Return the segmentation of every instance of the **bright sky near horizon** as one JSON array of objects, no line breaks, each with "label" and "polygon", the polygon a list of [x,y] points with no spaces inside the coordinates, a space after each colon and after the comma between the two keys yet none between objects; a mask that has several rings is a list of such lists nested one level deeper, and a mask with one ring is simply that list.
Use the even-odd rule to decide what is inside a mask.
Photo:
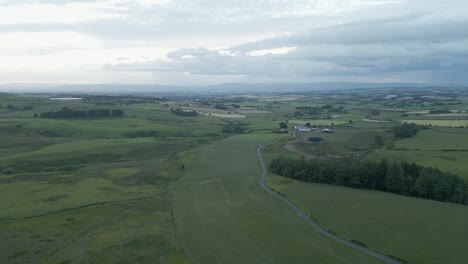
[{"label": "bright sky near horizon", "polygon": [[452,84],[468,84],[468,0],[439,1],[435,0],[252,0],[69,0],[0,0],[0,83],[52,83],[69,84],[105,83],[199,85],[235,82],[380,82],[406,82]]}]

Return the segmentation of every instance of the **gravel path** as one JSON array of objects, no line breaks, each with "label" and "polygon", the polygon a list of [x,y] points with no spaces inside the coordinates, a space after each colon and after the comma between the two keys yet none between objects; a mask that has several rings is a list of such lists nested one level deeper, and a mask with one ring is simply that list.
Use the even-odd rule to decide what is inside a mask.
[{"label": "gravel path", "polygon": [[300,209],[290,201],[276,192],[272,190],[265,185],[264,180],[267,174],[267,171],[261,151],[262,148],[272,144],[277,141],[257,148],[256,152],[261,165],[262,171],[262,175],[259,181],[259,184],[264,190],[280,199],[285,202],[295,211],[297,215],[305,221],[311,226],[318,232],[328,237],[349,247],[353,248],[378,259],[386,263],[395,264],[401,264],[399,261],[369,249],[353,243],[349,241],[334,235],[330,233],[326,230],[321,227]]}]

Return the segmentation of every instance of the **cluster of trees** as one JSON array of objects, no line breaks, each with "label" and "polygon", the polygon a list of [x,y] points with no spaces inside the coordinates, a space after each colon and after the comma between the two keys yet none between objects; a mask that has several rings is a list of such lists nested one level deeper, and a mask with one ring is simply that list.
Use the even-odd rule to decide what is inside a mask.
[{"label": "cluster of trees", "polygon": [[[61,110],[53,112],[44,112],[39,115],[39,117],[44,118],[87,118],[108,117],[120,117],[124,115],[124,111],[117,109],[98,109],[78,110],[74,110],[66,107]],[[37,117],[37,113],[33,116]]]},{"label": "cluster of trees", "polygon": [[271,171],[276,174],[302,181],[328,184],[341,185],[349,187],[384,191],[399,194],[427,199],[468,205],[468,183],[459,177],[436,169],[420,166],[413,163],[401,162],[388,163],[384,160],[379,162],[365,161],[361,161],[350,159],[326,160],[316,160],[310,161],[284,158],[280,157],[272,161],[270,165]]},{"label": "cluster of trees", "polygon": [[451,111],[446,108],[447,109],[431,109],[429,112],[429,114],[448,114],[452,113]]},{"label": "cluster of trees", "polygon": [[380,110],[376,109],[369,109],[368,114],[374,116],[380,115],[381,111],[380,113]]},{"label": "cluster of trees", "polygon": [[[14,105],[8,104],[5,108],[8,110],[14,111],[17,110],[29,111],[34,109],[34,107],[32,106],[27,106],[19,107]],[[3,107],[0,103],[0,108],[2,108]]]},{"label": "cluster of trees", "polygon": [[225,105],[220,103],[216,103],[218,104],[215,104],[214,108],[222,110],[229,110],[228,106]]},{"label": "cluster of trees", "polygon": [[222,130],[224,134],[240,134],[244,133],[247,129],[247,124],[239,121],[237,120],[224,120],[223,126]]},{"label": "cluster of trees", "polygon": [[287,129],[288,128],[288,124],[284,121],[280,122],[279,121],[279,125],[280,129]]},{"label": "cluster of trees", "polygon": [[231,107],[236,109],[240,108],[240,105],[238,104],[231,104],[227,105],[222,103],[216,103],[214,106],[214,108],[222,110],[229,110],[230,108]]},{"label": "cluster of trees", "polygon": [[384,138],[380,135],[374,135],[374,145],[378,148],[382,147],[385,143],[385,142]]},{"label": "cluster of trees", "polygon": [[394,137],[398,139],[404,138],[408,138],[413,136],[417,134],[419,130],[428,128],[425,126],[423,126],[412,123],[405,123],[400,126],[395,127],[393,133],[394,131]]},{"label": "cluster of trees", "polygon": [[186,110],[178,108],[171,108],[170,111],[174,114],[182,116],[186,116],[193,117],[198,116],[198,112],[193,110]]}]

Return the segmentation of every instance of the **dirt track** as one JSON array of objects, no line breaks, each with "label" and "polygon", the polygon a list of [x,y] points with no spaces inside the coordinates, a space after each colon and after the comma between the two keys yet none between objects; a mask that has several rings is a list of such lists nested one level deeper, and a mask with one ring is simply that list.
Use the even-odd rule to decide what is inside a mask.
[{"label": "dirt track", "polygon": [[[353,248],[378,259],[386,263],[395,264],[401,264],[400,262],[394,259],[369,249],[353,243],[349,241],[334,235],[330,233],[326,230],[321,227],[300,209],[290,201],[283,196],[267,187],[264,182],[267,174],[267,170],[261,151],[262,148],[271,145],[277,141],[263,146],[258,147],[256,150],[257,156],[260,162],[261,167],[262,171],[262,175],[258,183],[264,190],[280,199],[285,202],[295,211],[297,215],[305,221],[311,226],[318,232],[332,239],[349,247]],[[283,147],[289,146],[289,143]]]}]

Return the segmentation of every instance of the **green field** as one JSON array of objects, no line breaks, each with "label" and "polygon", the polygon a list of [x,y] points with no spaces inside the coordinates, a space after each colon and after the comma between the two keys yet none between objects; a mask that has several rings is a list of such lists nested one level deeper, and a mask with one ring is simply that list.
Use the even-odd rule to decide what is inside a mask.
[{"label": "green field", "polygon": [[175,212],[179,244],[193,263],[304,263],[308,262],[329,263],[378,263],[378,261],[359,252],[348,248],[317,233],[295,215],[294,211],[276,198],[263,191],[257,183],[260,175],[260,170],[255,153],[256,146],[272,141],[276,136],[257,134],[237,136],[185,155],[188,173],[174,185]]},{"label": "green field", "polygon": [[182,163],[175,158],[175,154],[217,139],[209,133],[221,133],[221,123],[202,118],[193,120],[176,116],[166,112],[152,112],[160,107],[156,104],[144,111],[138,107],[124,107],[130,115],[126,118],[112,118],[84,120],[31,118],[34,112],[57,110],[66,107],[92,108],[83,102],[58,102],[40,98],[16,97],[0,97],[1,105],[14,104],[19,110],[22,105],[34,105],[34,111],[7,111],[1,108],[0,133],[0,230],[0,263],[187,263],[184,253],[177,247],[176,234],[169,183],[184,175]]},{"label": "green field", "polygon": [[359,190],[336,186],[305,183],[296,181],[282,177],[270,175],[268,179],[268,184],[282,193],[297,204],[313,217],[322,226],[345,238],[362,242],[370,248],[398,257],[410,263],[464,263],[468,257],[466,246],[468,242],[468,210],[466,206],[442,203],[395,195],[382,192]]},{"label": "green field", "polygon": [[[167,152],[185,150],[184,142],[169,144],[146,138],[142,139],[98,140],[82,140],[52,145],[39,149],[2,157],[0,163],[12,172],[1,177],[0,194],[2,201],[2,209],[0,213],[0,262],[5,263],[135,263],[153,261],[162,261],[172,256],[183,259],[183,255],[177,248],[170,193],[167,183],[183,175],[177,160],[166,160]],[[41,172],[33,172],[41,166]]]},{"label": "green field", "polygon": [[468,149],[468,141],[466,140],[468,136],[468,129],[459,129],[461,128],[453,129],[435,128],[433,129],[420,131],[417,135],[411,138],[402,139],[395,142],[396,148],[414,149],[421,150],[461,150]]},{"label": "green field", "polygon": [[[449,204],[401,196],[383,192],[362,190],[330,185],[324,185],[300,182],[295,180],[270,174],[267,178],[267,185],[280,192],[296,204],[312,217],[323,227],[347,239],[362,242],[368,247],[388,255],[396,256],[410,263],[461,263],[468,257],[468,253],[463,249],[468,242],[468,224],[465,220],[468,216],[468,206]],[[280,156],[298,157],[297,155],[287,152],[281,147],[286,141],[284,140],[263,149],[265,160],[269,161]]]},{"label": "green field", "polygon": [[390,161],[404,161],[415,162],[418,164],[429,167],[433,167],[456,174],[468,179],[468,164],[464,161],[468,159],[468,133],[468,129],[454,128],[434,128],[426,130],[420,131],[416,136],[409,138],[395,141],[395,149],[379,149],[370,155],[369,159],[374,160],[379,160],[384,158]]},{"label": "green field", "polygon": [[401,122],[415,123],[416,124],[423,125],[427,125],[443,127],[467,127],[468,125],[468,120],[439,120],[441,119],[433,120],[430,119],[426,120],[401,120]]},{"label": "green field", "polygon": [[298,119],[293,119],[288,121],[291,125],[295,125],[296,124],[301,125],[305,125],[306,123],[310,123],[311,125],[320,126],[327,126],[345,124],[349,122],[350,121],[343,119],[337,119],[331,120],[333,119],[327,120],[318,120]]},{"label": "green field", "polygon": [[[47,95],[34,96],[0,95],[0,263],[49,263],[53,264],[110,263],[172,264],[207,263],[381,263],[374,258],[336,242],[318,233],[296,215],[288,205],[265,191],[258,184],[261,173],[255,147],[280,139],[277,143],[263,150],[266,162],[280,156],[302,158],[297,154],[286,151],[282,146],[289,143],[300,151],[322,159],[343,157],[374,160],[407,161],[448,171],[468,179],[468,129],[444,127],[449,122],[466,122],[461,120],[428,120],[439,122],[409,138],[395,139],[393,131],[401,119],[429,121],[413,112],[430,109],[424,99],[414,101],[381,99],[392,90],[385,92],[352,90],[353,92],[320,92],[307,94],[203,95],[117,96],[84,96],[85,100],[68,101],[50,100]],[[290,199],[331,232],[385,254],[395,256],[411,263],[463,263],[468,257],[464,250],[468,242],[468,207],[411,198],[386,193],[304,183],[269,174],[267,184]],[[201,109],[211,113],[228,113],[213,107],[218,102],[239,104],[245,118],[202,116],[187,117],[171,113],[170,108]],[[72,110],[118,109],[125,112],[122,117],[40,118],[40,112]],[[332,129],[332,133],[298,133],[299,140],[292,142],[291,134],[274,134],[282,121],[287,121],[289,130],[296,124],[309,123]],[[461,99],[449,101],[433,102],[435,107],[463,110],[468,103]],[[338,109],[343,119],[325,119],[336,113],[325,109]],[[325,139],[319,143],[305,143],[309,137],[318,137]],[[313,108],[318,111],[314,114],[297,112]],[[385,120],[380,123],[359,120]],[[413,91],[419,97],[421,91]]]},{"label": "green field", "polygon": [[298,137],[306,141],[310,137],[321,137],[324,142],[303,144],[302,142],[294,143],[294,146],[304,152],[319,156],[328,157],[333,156],[337,157],[344,156],[364,156],[371,150],[375,148],[374,136],[380,135],[386,140],[388,141],[389,136],[386,130],[385,124],[367,124],[363,122],[359,122],[351,125],[341,126],[336,126],[331,128],[332,133],[304,132],[298,132]]},{"label": "green field", "polygon": [[468,153],[466,152],[424,151],[389,150],[379,149],[374,152],[369,158],[369,160],[378,160],[385,159],[392,162],[395,161],[402,161],[415,162],[415,163],[423,166],[437,168],[443,171],[450,172],[460,176],[468,180],[467,164],[465,162],[468,158]]}]

